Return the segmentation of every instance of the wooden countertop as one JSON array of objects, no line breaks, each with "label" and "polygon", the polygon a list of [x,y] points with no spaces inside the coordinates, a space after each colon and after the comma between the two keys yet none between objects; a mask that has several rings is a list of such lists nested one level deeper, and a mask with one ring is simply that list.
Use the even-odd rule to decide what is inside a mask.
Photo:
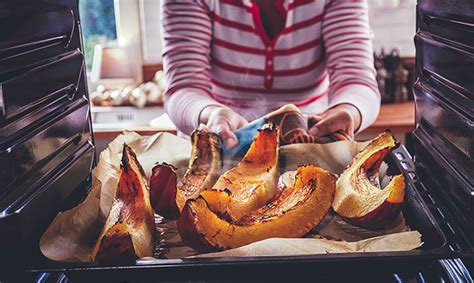
[{"label": "wooden countertop", "polygon": [[404,103],[388,104],[383,104],[381,107],[380,113],[376,121],[368,128],[361,133],[364,134],[369,134],[378,133],[387,129],[389,129],[393,132],[403,132],[407,133],[412,131],[415,126],[415,106],[414,102],[408,102]]},{"label": "wooden countertop", "polygon": [[[389,128],[393,133],[409,133],[414,129],[415,123],[415,107],[414,102],[405,102],[407,103],[391,104],[385,104],[381,106],[381,110],[378,118],[372,126],[362,132],[363,135],[372,135],[377,134]],[[95,138],[113,138],[124,130],[135,131],[143,135],[149,135],[161,131],[176,133],[176,128],[169,120],[169,119],[166,115],[162,115],[153,121],[152,126],[130,126],[122,125],[118,127],[111,127],[110,125],[98,124],[93,124]]]}]

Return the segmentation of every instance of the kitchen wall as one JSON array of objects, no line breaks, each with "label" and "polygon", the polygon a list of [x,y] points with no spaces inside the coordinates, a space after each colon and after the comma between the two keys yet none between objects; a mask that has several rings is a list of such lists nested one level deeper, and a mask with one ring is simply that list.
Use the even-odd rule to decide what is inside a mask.
[{"label": "kitchen wall", "polygon": [[413,38],[415,34],[416,20],[416,0],[369,0],[369,20],[374,33],[374,51],[379,52],[382,47],[388,52],[394,47],[399,49],[401,56],[408,57],[415,57],[415,49],[413,41]]}]

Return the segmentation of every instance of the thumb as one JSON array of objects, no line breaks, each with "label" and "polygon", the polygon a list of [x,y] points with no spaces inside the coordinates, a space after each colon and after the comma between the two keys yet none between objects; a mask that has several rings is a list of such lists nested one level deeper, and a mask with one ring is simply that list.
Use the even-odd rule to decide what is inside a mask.
[{"label": "thumb", "polygon": [[224,122],[217,125],[213,128],[211,130],[219,135],[221,139],[224,143],[227,148],[231,148],[235,147],[238,143],[238,139],[231,129],[228,123]]},{"label": "thumb", "polygon": [[226,129],[225,134],[223,133],[222,137],[224,141],[225,146],[228,148],[232,148],[236,146],[237,146],[238,142],[238,138],[237,137],[232,131],[228,130],[228,132]]},{"label": "thumb", "polygon": [[320,137],[325,135],[330,134],[338,130],[338,126],[336,122],[335,124],[334,121],[330,119],[324,119],[314,125],[308,132],[309,134],[313,136]]},{"label": "thumb", "polygon": [[236,130],[241,128],[248,124],[248,121],[243,117],[238,114],[235,114],[228,118],[228,121],[227,121],[230,127],[230,129]]}]

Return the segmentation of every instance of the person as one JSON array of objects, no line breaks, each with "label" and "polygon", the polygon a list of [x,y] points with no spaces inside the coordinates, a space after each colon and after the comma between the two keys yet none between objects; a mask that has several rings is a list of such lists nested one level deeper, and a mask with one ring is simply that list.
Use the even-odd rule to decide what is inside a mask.
[{"label": "person", "polygon": [[162,4],[161,32],[163,43],[163,64],[168,84],[165,96],[165,110],[180,132],[188,135],[202,123],[207,125],[211,131],[218,133],[227,147],[231,148],[238,143],[234,131],[244,126],[250,121],[289,103],[296,105],[302,112],[309,115],[320,114],[322,119],[309,130],[309,134],[316,137],[325,135],[339,130],[351,135],[366,128],[375,121],[380,109],[380,96],[376,82],[370,29],[368,21],[368,0],[192,0],[186,1],[164,0]]}]

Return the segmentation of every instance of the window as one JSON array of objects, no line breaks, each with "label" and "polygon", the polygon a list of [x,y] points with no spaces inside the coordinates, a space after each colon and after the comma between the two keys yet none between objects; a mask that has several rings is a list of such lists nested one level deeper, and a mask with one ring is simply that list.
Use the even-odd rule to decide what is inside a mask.
[{"label": "window", "polygon": [[160,2],[155,0],[140,0],[140,21],[141,34],[142,46],[143,64],[159,64],[162,62],[161,53],[162,45],[160,37]]},{"label": "window", "polygon": [[79,7],[84,43],[84,50],[86,61],[87,70],[91,70],[93,57],[94,53],[94,49],[97,44],[104,44],[117,39],[114,4],[114,0],[79,0]]}]

